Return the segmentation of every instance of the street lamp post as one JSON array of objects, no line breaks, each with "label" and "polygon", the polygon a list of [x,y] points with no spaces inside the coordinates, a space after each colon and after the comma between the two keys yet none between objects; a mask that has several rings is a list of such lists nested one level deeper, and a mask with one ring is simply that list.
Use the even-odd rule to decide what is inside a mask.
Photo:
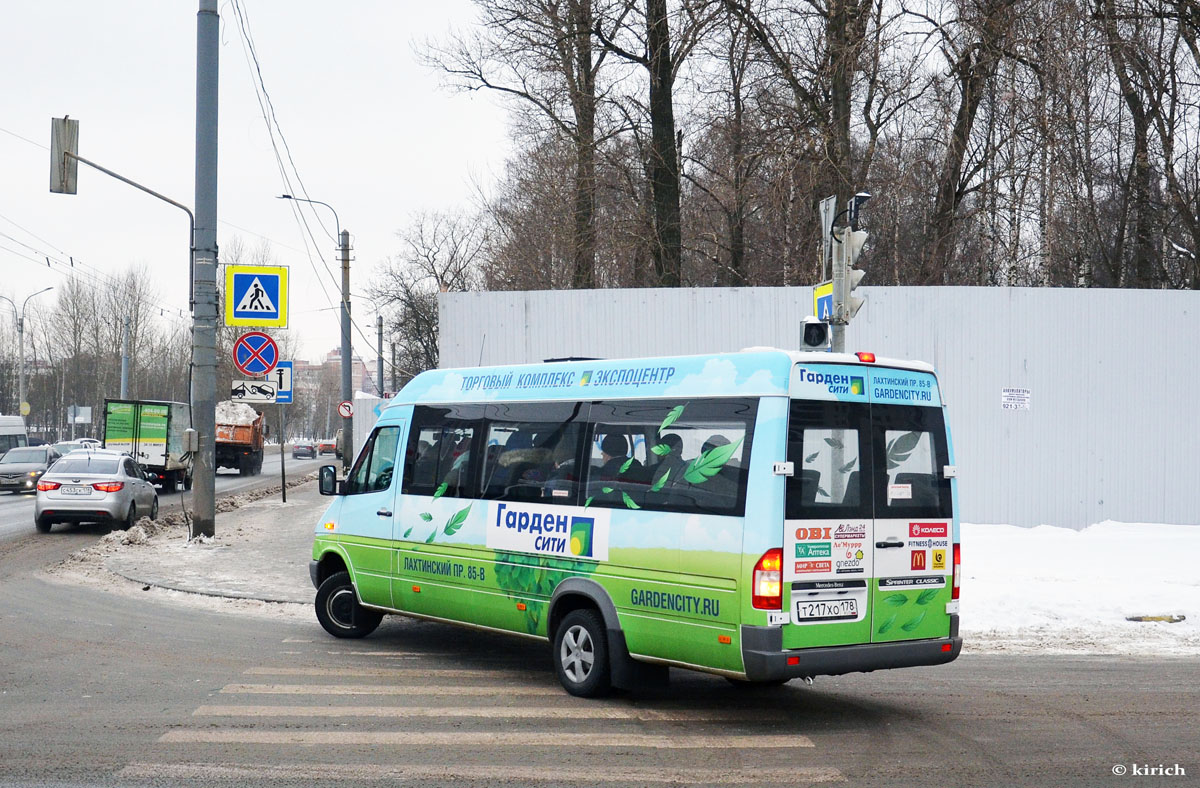
[{"label": "street lamp post", "polygon": [[[53,289],[52,286],[31,294],[25,298],[18,312],[15,302],[4,296],[0,296],[3,300],[8,301],[13,308],[17,324],[19,347],[19,358],[18,362],[19,372],[19,379],[18,410],[23,411],[26,405],[25,364],[23,334],[25,309],[30,299]],[[22,412],[22,416],[27,415]]]},{"label": "street lamp post", "polygon": [[[341,229],[339,219],[335,209],[325,202],[283,194],[277,198],[322,205],[329,209],[334,215],[339,244],[338,248],[342,267],[341,334],[341,392],[343,401],[353,402],[351,328],[349,232]],[[354,457],[353,422],[353,413],[343,419],[343,470],[348,469]]]}]

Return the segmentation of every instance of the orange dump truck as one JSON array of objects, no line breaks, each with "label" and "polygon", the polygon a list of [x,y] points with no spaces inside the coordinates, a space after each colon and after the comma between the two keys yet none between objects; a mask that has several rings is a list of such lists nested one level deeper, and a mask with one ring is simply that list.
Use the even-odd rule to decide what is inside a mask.
[{"label": "orange dump truck", "polygon": [[217,404],[216,423],[216,452],[215,463],[218,468],[236,468],[242,476],[257,475],[262,469],[265,431],[264,416],[246,404],[224,401]]}]

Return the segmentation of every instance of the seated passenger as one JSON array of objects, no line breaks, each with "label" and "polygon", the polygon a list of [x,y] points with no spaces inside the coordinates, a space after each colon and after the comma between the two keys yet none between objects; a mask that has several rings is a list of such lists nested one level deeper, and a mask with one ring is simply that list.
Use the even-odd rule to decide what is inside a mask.
[{"label": "seated passenger", "polygon": [[607,433],[601,443],[602,464],[593,474],[593,478],[609,481],[614,481],[624,474],[636,479],[642,468],[641,463],[634,459],[626,471],[622,475],[621,469],[629,459],[629,444],[625,435],[618,433]]}]

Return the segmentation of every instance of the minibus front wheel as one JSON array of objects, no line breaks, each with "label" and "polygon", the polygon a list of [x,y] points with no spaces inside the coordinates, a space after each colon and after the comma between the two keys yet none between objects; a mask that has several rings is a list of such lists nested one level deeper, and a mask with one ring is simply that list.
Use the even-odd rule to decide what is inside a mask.
[{"label": "minibus front wheel", "polygon": [[343,571],[334,574],[325,579],[317,589],[315,603],[317,618],[325,630],[336,637],[345,638],[362,638],[374,631],[382,621],[382,614],[364,607],[359,602],[349,574]]},{"label": "minibus front wheel", "polygon": [[581,697],[599,697],[607,694],[611,687],[607,636],[601,618],[596,611],[584,608],[575,610],[566,615],[557,630],[554,638],[553,661],[560,682],[569,694]]}]

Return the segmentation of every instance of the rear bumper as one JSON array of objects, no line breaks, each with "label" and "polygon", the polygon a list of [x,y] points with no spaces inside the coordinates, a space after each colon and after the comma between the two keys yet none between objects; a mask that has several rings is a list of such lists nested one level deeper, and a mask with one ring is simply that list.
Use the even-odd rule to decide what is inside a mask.
[{"label": "rear bumper", "polygon": [[747,679],[758,681],[833,675],[897,668],[945,664],[955,660],[961,651],[962,640],[958,635],[958,615],[951,617],[950,636],[946,638],[786,650],[782,649],[782,631],[777,627],[743,626],[741,632],[744,667]]}]

